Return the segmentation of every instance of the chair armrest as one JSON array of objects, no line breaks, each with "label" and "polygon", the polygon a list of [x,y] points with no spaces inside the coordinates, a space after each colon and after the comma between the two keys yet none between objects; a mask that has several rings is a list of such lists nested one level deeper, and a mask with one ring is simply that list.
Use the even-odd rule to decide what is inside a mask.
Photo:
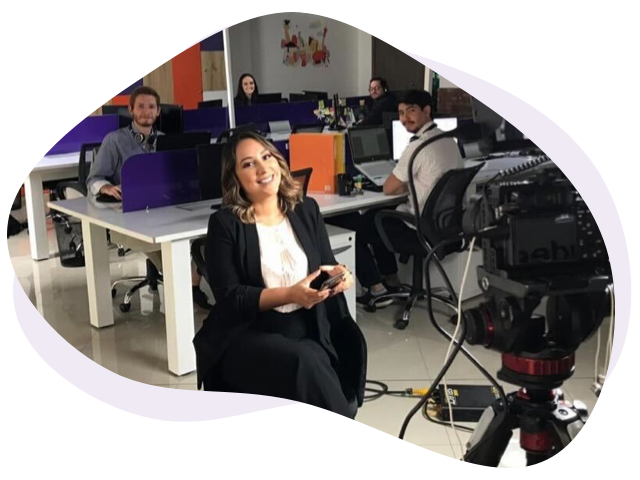
[{"label": "chair armrest", "polygon": [[55,190],[57,198],[62,200],[67,199],[66,189],[71,189],[81,194],[81,196],[87,196],[87,190],[86,186],[80,182],[76,181],[64,181],[58,183]]}]

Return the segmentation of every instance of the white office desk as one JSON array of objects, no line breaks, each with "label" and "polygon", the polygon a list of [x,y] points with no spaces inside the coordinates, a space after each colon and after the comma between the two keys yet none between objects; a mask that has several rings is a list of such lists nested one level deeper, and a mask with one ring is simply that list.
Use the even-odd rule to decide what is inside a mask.
[{"label": "white office desk", "polygon": [[[192,344],[194,333],[194,317],[192,300],[190,256],[190,244],[192,240],[206,235],[211,208],[215,201],[207,201],[122,214],[121,204],[96,203],[88,197],[49,203],[49,207],[80,219],[82,223],[89,303],[90,321],[92,325],[99,328],[114,324],[112,299],[110,289],[110,274],[106,233],[107,229],[151,243],[161,245],[163,267],[165,312],[169,370],[177,375],[183,375],[195,370],[195,355]],[[324,194],[308,194],[317,200],[323,215],[334,215],[362,209],[399,203],[404,196],[386,196],[380,193],[366,192],[362,195],[347,197]]]},{"label": "white office desk", "polygon": [[379,207],[387,205],[397,205],[403,201],[407,194],[388,196],[381,193],[365,191],[362,194],[343,197],[333,194],[329,194],[309,192],[309,196],[313,197],[319,205],[323,217],[328,217],[374,207]]},{"label": "white office desk", "polygon": [[33,260],[43,260],[49,258],[49,250],[45,212],[43,182],[53,180],[77,177],[79,158],[79,152],[65,154],[46,156],[42,158],[28,176],[25,183],[25,197],[29,230],[29,236],[31,253]]}]

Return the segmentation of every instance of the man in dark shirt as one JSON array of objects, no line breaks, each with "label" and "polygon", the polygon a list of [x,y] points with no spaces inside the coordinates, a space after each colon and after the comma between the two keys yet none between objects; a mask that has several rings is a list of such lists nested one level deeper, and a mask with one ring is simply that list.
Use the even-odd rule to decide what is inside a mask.
[{"label": "man in dark shirt", "polygon": [[373,100],[373,106],[367,115],[359,125],[383,125],[383,112],[390,112],[397,113],[397,105],[396,100],[392,93],[389,91],[387,81],[380,77],[375,77],[370,80],[369,89],[370,96]]}]

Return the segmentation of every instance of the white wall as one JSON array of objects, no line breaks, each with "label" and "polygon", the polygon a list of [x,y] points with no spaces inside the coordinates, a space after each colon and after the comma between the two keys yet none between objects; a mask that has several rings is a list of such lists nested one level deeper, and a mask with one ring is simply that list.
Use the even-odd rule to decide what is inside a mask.
[{"label": "white wall", "polygon": [[[249,72],[255,76],[261,93],[281,92],[285,96],[291,93],[300,93],[304,90],[326,91],[331,95],[335,93],[345,96],[366,95],[371,74],[371,35],[338,21],[314,15],[298,13],[280,13],[253,19],[230,28],[231,57],[234,95],[236,94],[237,80],[242,73]],[[328,30],[325,44],[330,52],[330,63],[326,65],[288,66],[283,63],[283,50],[280,42],[284,38],[283,19],[291,20],[291,34],[296,34],[300,31],[305,42],[310,35],[318,38],[317,32],[326,25]],[[323,25],[319,28],[309,28],[313,22]]]},{"label": "white wall", "polygon": [[357,55],[358,63],[358,77],[357,90],[354,96],[359,96],[368,95],[369,81],[373,75],[372,74],[372,36],[362,30],[356,29],[358,33],[358,51]]},{"label": "white wall", "polygon": [[[239,77],[244,73],[250,73],[257,76],[256,72],[253,65],[253,48],[252,23],[256,20],[252,20],[235,25],[229,29],[229,38],[231,54],[232,76],[232,83],[231,87],[233,91],[233,96],[237,95],[236,89]],[[259,90],[263,90],[262,85],[258,79]]]}]

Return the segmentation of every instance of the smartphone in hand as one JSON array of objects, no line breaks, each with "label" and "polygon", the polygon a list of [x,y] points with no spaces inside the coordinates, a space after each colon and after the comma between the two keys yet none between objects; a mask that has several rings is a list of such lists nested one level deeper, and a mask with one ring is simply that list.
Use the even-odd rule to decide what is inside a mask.
[{"label": "smartphone in hand", "polygon": [[336,286],[341,282],[344,277],[345,272],[342,272],[337,275],[328,279],[323,282],[320,288],[320,291],[327,290],[325,289],[330,289]]}]

